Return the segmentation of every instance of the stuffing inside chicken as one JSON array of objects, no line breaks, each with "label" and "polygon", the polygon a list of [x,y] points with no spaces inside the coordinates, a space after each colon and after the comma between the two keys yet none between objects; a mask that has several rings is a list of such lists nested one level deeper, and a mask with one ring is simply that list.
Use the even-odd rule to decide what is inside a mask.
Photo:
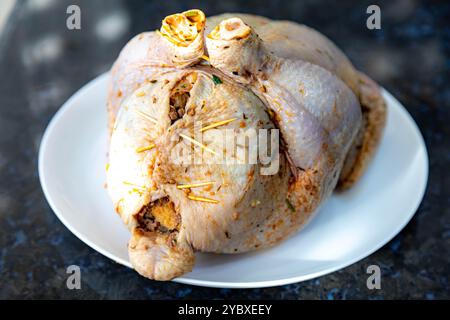
[{"label": "stuffing inside chicken", "polygon": [[[316,31],[295,23],[242,14],[227,14],[208,18],[199,10],[190,10],[164,18],[160,31],[140,34],[127,44],[112,68],[108,101],[109,125],[111,134],[107,180],[108,190],[116,210],[130,230],[129,254],[131,263],[139,273],[151,279],[168,280],[193,270],[196,251],[222,253],[238,253],[273,246],[301,228],[336,188],[345,189],[353,185],[362,174],[376,149],[385,122],[385,104],[375,83],[354,68],[342,52],[329,40]],[[254,162],[252,146],[266,144],[268,148]],[[276,170],[268,173],[269,164],[276,164]]]}]

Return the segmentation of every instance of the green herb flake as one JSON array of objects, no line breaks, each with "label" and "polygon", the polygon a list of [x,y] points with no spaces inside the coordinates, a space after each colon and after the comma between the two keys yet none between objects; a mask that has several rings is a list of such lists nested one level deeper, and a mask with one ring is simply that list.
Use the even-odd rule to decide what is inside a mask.
[{"label": "green herb flake", "polygon": [[215,75],[212,76],[213,81],[215,84],[216,85],[222,84],[223,83],[221,79]]},{"label": "green herb flake", "polygon": [[286,204],[291,211],[294,212],[295,212],[295,208],[289,200],[289,199],[286,198],[285,200]]}]

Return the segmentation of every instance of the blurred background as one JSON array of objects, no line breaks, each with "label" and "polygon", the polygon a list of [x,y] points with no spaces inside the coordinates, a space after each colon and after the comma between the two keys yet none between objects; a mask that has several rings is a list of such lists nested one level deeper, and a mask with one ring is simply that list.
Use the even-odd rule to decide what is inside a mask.
[{"label": "blurred background", "polygon": [[[450,163],[450,85],[450,3],[446,1],[399,0],[395,1],[283,1],[279,0],[265,1],[246,0],[208,1],[172,0],[168,1],[118,0],[77,1],[73,0],[0,0],[0,148],[0,298],[46,298],[109,299],[132,298],[143,299],[197,298],[354,299],[437,299],[450,298],[450,181],[448,172]],[[306,282],[273,288],[245,290],[216,289],[150,281],[102,256],[76,238],[53,214],[42,193],[37,172],[37,154],[44,129],[52,116],[65,101],[84,84],[109,69],[124,44],[134,35],[143,31],[157,29],[164,16],[191,8],[200,8],[208,15],[230,12],[252,13],[276,19],[288,19],[316,28],[335,42],[349,57],[356,67],[369,75],[401,101],[419,125],[428,149],[430,161],[430,176],[426,195],[416,215],[403,231],[387,245],[362,261],[330,275]],[[82,270],[82,290],[68,290],[65,285],[67,265],[78,264]],[[366,267],[378,263],[382,273],[382,290],[369,291],[366,286]],[[366,27],[367,7],[375,3],[381,8],[381,30],[370,30]],[[67,7],[74,4],[81,8],[81,30],[70,30],[66,27]]]}]

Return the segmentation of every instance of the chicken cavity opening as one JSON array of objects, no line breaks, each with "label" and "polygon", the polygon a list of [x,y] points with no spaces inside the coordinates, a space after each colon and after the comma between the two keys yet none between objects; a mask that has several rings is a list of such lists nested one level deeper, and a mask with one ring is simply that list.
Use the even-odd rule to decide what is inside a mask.
[{"label": "chicken cavity opening", "polygon": [[170,15],[163,19],[160,31],[161,35],[163,36],[172,43],[178,46],[187,47],[194,41],[204,28],[205,23],[206,19],[204,13],[200,10],[192,9],[194,10],[189,10],[182,13]]},{"label": "chicken cavity opening", "polygon": [[138,214],[137,218],[138,224],[138,228],[145,232],[158,232],[166,234],[168,233],[172,233],[176,234],[178,232],[181,221],[181,216],[175,209],[174,203],[167,197],[164,197],[150,203],[143,207]]},{"label": "chicken cavity opening", "polygon": [[[183,117],[186,112],[186,107],[188,100],[190,97],[190,92],[194,85],[197,80],[197,73],[193,72],[187,76],[182,78],[174,87],[171,92],[169,102],[170,105],[169,110],[169,117],[172,124]],[[188,110],[187,112],[191,113],[194,111]]]},{"label": "chicken cavity opening", "polygon": [[212,30],[208,37],[215,40],[237,40],[245,38],[251,33],[251,28],[244,23],[240,18],[231,18],[223,21]]}]

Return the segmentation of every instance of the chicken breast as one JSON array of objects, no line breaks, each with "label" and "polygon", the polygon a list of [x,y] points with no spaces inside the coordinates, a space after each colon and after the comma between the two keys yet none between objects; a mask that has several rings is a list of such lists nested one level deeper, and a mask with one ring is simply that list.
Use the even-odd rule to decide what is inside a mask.
[{"label": "chicken breast", "polygon": [[247,25],[251,27],[264,44],[264,47],[276,57],[295,60],[299,59],[321,67],[329,71],[339,78],[353,91],[361,106],[362,116],[362,124],[348,152],[338,183],[338,189],[343,190],[348,189],[360,178],[370,161],[380,141],[386,119],[386,106],[377,84],[368,77],[355,69],[345,55],[327,38],[312,28],[289,21],[277,21],[254,15],[235,13],[227,13],[207,18],[205,34],[210,34],[213,29],[223,21],[230,18],[239,18]]},{"label": "chicken breast", "polygon": [[268,19],[251,15],[231,14],[207,18],[198,9],[165,17],[160,31],[141,34],[128,43],[113,66],[108,101],[111,134],[107,178],[107,187],[116,210],[131,232],[129,247],[130,261],[139,273],[151,279],[168,280],[190,271],[195,263],[195,251],[222,253],[238,253],[272,246],[301,228],[312,216],[335,188],[339,179],[342,186],[347,187],[361,175],[375,147],[382,129],[384,104],[376,86],[371,80],[356,71],[342,52],[316,31],[290,22],[274,22]]}]

